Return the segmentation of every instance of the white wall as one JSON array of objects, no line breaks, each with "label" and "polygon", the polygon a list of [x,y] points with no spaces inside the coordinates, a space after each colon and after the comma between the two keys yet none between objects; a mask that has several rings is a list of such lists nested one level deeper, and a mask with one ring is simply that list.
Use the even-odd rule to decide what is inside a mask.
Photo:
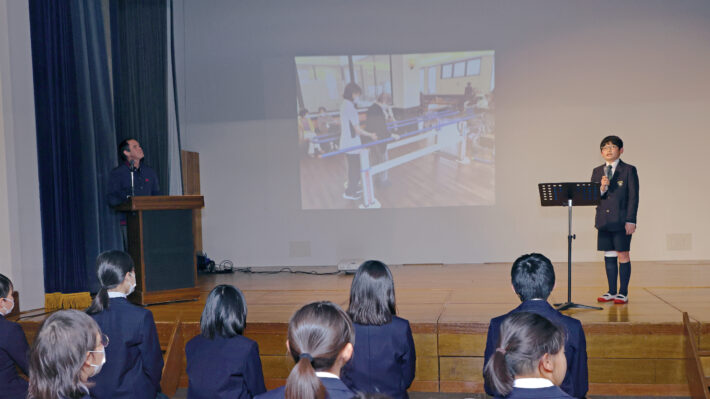
[{"label": "white wall", "polygon": [[[619,134],[627,144],[623,159],[638,167],[641,184],[641,202],[632,255],[635,260],[710,259],[710,241],[706,154],[710,144],[710,2],[699,0],[659,1],[631,0],[555,0],[476,2],[457,0],[431,2],[410,0],[342,2],[315,0],[294,2],[218,0],[180,3],[183,112],[183,148],[200,152],[202,189],[206,202],[203,225],[204,245],[209,255],[219,260],[229,258],[243,265],[327,265],[348,257],[380,258],[391,263],[510,261],[523,252],[540,251],[557,261],[566,260],[567,210],[539,207],[537,182],[589,180],[592,168],[600,163],[599,142],[606,134]],[[402,209],[370,211],[300,211],[293,56],[306,55],[405,53],[488,49],[496,50],[496,206],[489,207]],[[592,207],[574,210],[574,260],[598,260]],[[690,249],[668,249],[668,234],[690,234]],[[292,242],[310,242],[311,257],[292,257],[288,251]]]},{"label": "white wall", "polygon": [[12,280],[16,290],[20,291],[20,310],[42,307],[44,303],[43,262],[41,235],[34,104],[28,2],[0,0],[0,271]]}]

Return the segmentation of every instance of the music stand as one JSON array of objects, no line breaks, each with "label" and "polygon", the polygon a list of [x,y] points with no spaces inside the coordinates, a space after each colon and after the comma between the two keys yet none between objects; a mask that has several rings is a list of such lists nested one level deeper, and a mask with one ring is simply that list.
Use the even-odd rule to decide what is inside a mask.
[{"label": "music stand", "polygon": [[573,303],[571,299],[571,288],[572,284],[571,280],[572,268],[572,240],[576,239],[576,235],[572,234],[572,206],[585,206],[598,205],[600,201],[600,184],[591,182],[577,182],[575,183],[542,183],[538,184],[541,203],[541,206],[568,206],[568,291],[567,302],[555,304],[559,311],[575,308],[602,310],[601,307],[590,306],[586,305]]}]

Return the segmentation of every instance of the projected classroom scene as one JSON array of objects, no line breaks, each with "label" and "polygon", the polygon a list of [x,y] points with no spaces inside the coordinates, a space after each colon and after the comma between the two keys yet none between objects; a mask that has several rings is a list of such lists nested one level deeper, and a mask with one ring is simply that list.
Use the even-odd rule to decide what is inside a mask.
[{"label": "projected classroom scene", "polygon": [[493,205],[495,201],[495,139],[494,50],[440,53],[385,55],[360,55],[295,57],[298,76],[298,90],[297,97],[301,195],[302,209],[367,209]]}]

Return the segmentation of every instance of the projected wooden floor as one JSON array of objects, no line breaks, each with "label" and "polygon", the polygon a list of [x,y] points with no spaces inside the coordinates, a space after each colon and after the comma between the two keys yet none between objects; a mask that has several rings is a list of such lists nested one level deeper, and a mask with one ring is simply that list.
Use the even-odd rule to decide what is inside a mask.
[{"label": "projected wooden floor", "polygon": [[[403,164],[389,170],[389,184],[375,186],[375,195],[384,208],[403,207],[458,206],[491,205],[495,202],[494,171],[493,164],[474,161],[466,165],[459,164],[453,156],[439,152]],[[343,199],[344,184],[347,179],[347,168],[345,155],[340,155],[322,159],[303,156],[300,163],[301,175],[302,208],[307,209],[345,209],[356,208],[363,202]],[[390,160],[424,147],[424,143],[419,142],[390,150]]]},{"label": "projected wooden floor", "polygon": [[[568,313],[582,321],[587,335],[589,363],[590,395],[620,395],[679,396],[688,395],[683,359],[682,311],[689,312],[691,319],[699,324],[700,349],[710,350],[710,262],[634,262],[629,305],[603,305],[603,311],[577,310]],[[482,359],[489,318],[509,311],[519,303],[510,289],[509,264],[467,264],[463,265],[425,265],[393,266],[399,314],[412,322],[417,352],[417,371],[412,390],[428,392],[482,392]],[[150,306],[158,325],[161,342],[166,345],[177,319],[184,323],[183,336],[186,341],[199,332],[199,320],[207,293],[218,283],[234,284],[244,291],[248,303],[249,313],[246,335],[259,343],[268,388],[272,388],[284,383],[292,365],[285,348],[287,322],[291,314],[303,304],[317,300],[330,300],[346,308],[352,276],[343,275],[321,276],[286,274],[236,274],[201,276],[198,282],[202,292],[200,301]],[[573,301],[584,304],[595,304],[596,297],[605,291],[605,277],[601,263],[580,263],[573,266]],[[556,302],[566,300],[566,264],[555,264],[558,282],[550,300]],[[35,317],[41,310],[23,313],[22,323],[31,341],[44,315]],[[185,373],[181,375],[181,386],[187,386]],[[319,268],[310,270],[331,271],[335,268]]]}]

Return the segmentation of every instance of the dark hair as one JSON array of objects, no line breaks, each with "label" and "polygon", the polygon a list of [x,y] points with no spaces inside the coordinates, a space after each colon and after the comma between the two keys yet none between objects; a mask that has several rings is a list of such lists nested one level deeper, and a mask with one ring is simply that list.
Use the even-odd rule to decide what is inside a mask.
[{"label": "dark hair", "polygon": [[12,282],[9,278],[2,274],[0,274],[0,298],[6,298],[10,292],[13,288]]},{"label": "dark hair", "polygon": [[353,101],[353,95],[356,93],[362,94],[362,90],[359,85],[353,82],[346,84],[344,91],[343,98],[347,100]]},{"label": "dark hair", "polygon": [[554,268],[550,260],[542,254],[536,253],[532,253],[521,256],[515,260],[511,269],[511,280],[514,288],[521,301],[536,299],[542,299],[547,300],[555,284],[555,275]]},{"label": "dark hair", "polygon": [[128,272],[134,271],[134,263],[131,257],[128,253],[117,250],[110,250],[102,253],[98,256],[96,262],[98,278],[101,286],[91,305],[86,311],[90,315],[98,313],[108,308],[109,304],[108,290],[116,288],[124,281],[125,277]]},{"label": "dark hair", "polygon": [[230,338],[238,335],[242,335],[245,328],[247,315],[247,307],[245,299],[241,291],[237,288],[231,285],[217,285],[210,293],[207,298],[205,306],[200,319],[201,334],[207,338],[212,339],[218,336],[226,338]]},{"label": "dark hair", "polygon": [[328,370],[332,368],[339,354],[346,345],[354,342],[355,334],[351,320],[340,307],[330,301],[322,301],[306,305],[297,311],[289,321],[288,340],[290,353],[296,364],[291,371],[288,377],[285,388],[285,398],[292,399],[312,398],[323,399],[326,395],[325,388],[314,371]]},{"label": "dark hair", "polygon": [[321,106],[318,108],[318,112],[324,111],[328,111],[327,110],[325,107]]},{"label": "dark hair", "polygon": [[52,399],[81,397],[88,392],[88,384],[81,381],[81,370],[87,357],[88,352],[94,350],[98,344],[97,335],[101,334],[101,330],[93,319],[84,313],[74,310],[63,310],[50,315],[43,323],[29,353],[29,398],[42,399]]},{"label": "dark hair", "polygon": [[119,159],[126,162],[127,158],[123,151],[129,151],[130,153],[130,146],[129,141],[133,140],[134,141],[138,141],[134,138],[127,138],[123,140],[118,144],[118,151]]},{"label": "dark hair", "polygon": [[601,141],[600,146],[600,150],[608,143],[610,143],[617,146],[619,149],[623,148],[623,141],[620,137],[613,135],[611,135],[606,137]]},{"label": "dark hair", "polygon": [[394,284],[392,275],[386,264],[376,260],[368,260],[359,267],[353,279],[351,286],[348,313],[353,322],[364,325],[383,325],[389,323],[396,314],[396,306]]},{"label": "dark hair", "polygon": [[499,394],[506,396],[512,391],[515,376],[533,373],[542,357],[546,354],[554,355],[564,348],[565,334],[564,330],[538,314],[525,312],[517,312],[507,317],[500,326],[500,336],[497,348],[484,367],[484,377],[487,383]]},{"label": "dark hair", "polygon": [[298,114],[299,116],[304,117],[308,114],[308,110],[304,108],[300,110]]}]

